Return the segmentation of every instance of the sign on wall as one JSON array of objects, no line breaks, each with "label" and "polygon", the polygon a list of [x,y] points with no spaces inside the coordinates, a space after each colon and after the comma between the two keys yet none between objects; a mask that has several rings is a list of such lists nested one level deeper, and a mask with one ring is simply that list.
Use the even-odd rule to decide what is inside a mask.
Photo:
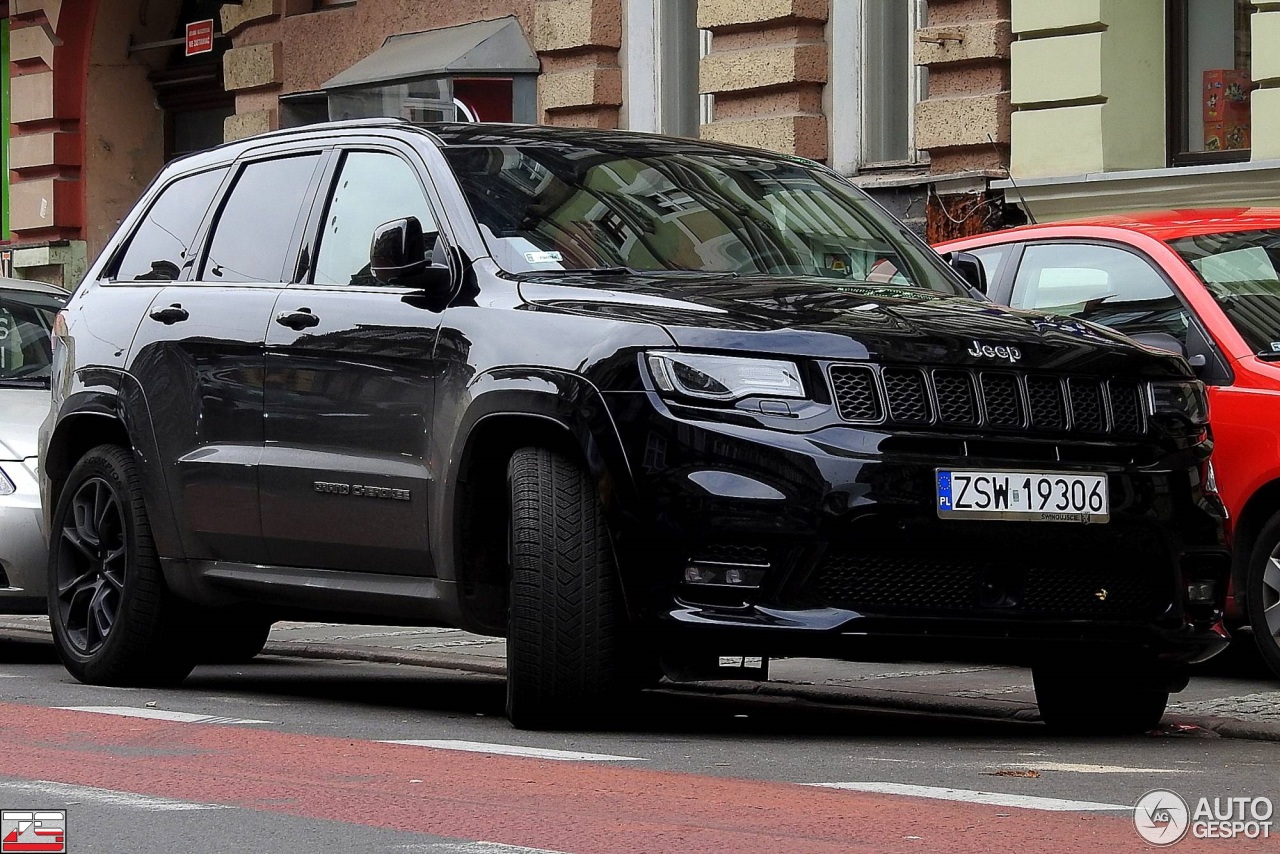
[{"label": "sign on wall", "polygon": [[214,23],[212,19],[189,22],[186,26],[185,56],[189,57],[212,52],[213,48],[214,28]]}]

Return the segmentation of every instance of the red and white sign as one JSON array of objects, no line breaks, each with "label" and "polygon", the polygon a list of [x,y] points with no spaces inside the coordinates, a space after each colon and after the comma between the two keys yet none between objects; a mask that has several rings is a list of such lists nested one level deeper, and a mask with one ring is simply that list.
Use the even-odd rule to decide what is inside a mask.
[{"label": "red and white sign", "polygon": [[214,21],[211,19],[189,22],[186,27],[185,55],[189,57],[213,51]]},{"label": "red and white sign", "polygon": [[65,835],[66,825],[65,811],[4,811],[0,816],[0,852],[44,852],[48,854],[62,854],[67,851]]}]

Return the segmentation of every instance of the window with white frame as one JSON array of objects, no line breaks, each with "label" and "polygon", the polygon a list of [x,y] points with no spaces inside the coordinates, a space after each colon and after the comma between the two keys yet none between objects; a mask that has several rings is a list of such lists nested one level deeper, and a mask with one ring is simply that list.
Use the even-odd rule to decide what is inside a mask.
[{"label": "window with white frame", "polygon": [[699,125],[711,122],[714,98],[699,94],[699,60],[710,51],[710,32],[697,29],[697,0],[626,0],[624,43],[626,125],[631,130],[695,137],[699,135]]},{"label": "window with white frame", "polygon": [[829,107],[832,166],[849,175],[869,167],[915,164],[922,160],[914,141],[914,109],[925,94],[925,70],[914,65],[913,50],[915,31],[927,20],[925,0],[832,0],[829,27],[830,61]]}]

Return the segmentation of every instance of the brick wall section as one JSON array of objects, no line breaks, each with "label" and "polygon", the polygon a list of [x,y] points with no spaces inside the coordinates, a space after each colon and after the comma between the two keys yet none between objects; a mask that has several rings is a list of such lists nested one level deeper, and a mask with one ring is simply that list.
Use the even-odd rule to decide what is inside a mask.
[{"label": "brick wall section", "polygon": [[[11,170],[11,227],[16,241],[50,240],[79,237],[85,216],[80,176],[82,158],[80,104],[83,83],[76,76],[82,72],[75,61],[84,43],[84,22],[62,12],[60,0],[14,0],[10,5],[11,47],[10,59],[11,91],[11,135],[8,164]],[[58,60],[65,58],[67,67],[58,73]]]},{"label": "brick wall section", "polygon": [[915,63],[928,68],[928,97],[917,106],[916,135],[918,148],[929,152],[932,173],[947,174],[972,170],[1002,169],[1008,164],[1010,137],[1010,46],[1012,39],[1010,21],[1010,0],[929,0],[927,22],[916,34]]},{"label": "brick wall section", "polygon": [[699,0],[698,27],[712,31],[712,51],[700,61],[700,92],[715,96],[714,120],[700,128],[702,138],[763,148],[820,160],[827,158],[827,121],[821,101],[828,74],[828,53],[823,30],[829,13],[828,0]]},{"label": "brick wall section", "polygon": [[541,122],[550,125],[617,129],[622,98],[622,74],[618,59],[621,38],[622,0],[537,0],[532,38],[534,47],[543,65],[537,86]]}]

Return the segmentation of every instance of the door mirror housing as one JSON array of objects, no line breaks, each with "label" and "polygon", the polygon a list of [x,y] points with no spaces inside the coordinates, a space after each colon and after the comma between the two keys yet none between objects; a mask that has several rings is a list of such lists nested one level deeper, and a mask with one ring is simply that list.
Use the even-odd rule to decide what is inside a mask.
[{"label": "door mirror housing", "polygon": [[983,294],[987,294],[988,284],[984,268],[977,256],[966,252],[953,252],[948,254],[947,260],[950,265],[970,287]]},{"label": "door mirror housing", "polygon": [[382,224],[375,229],[370,250],[370,272],[376,280],[384,284],[435,290],[448,287],[451,278],[448,266],[433,263],[429,256],[427,241],[420,222],[416,217],[407,217]]},{"label": "door mirror housing", "polygon": [[[1149,348],[1161,350],[1186,357],[1188,353],[1182,342],[1171,334],[1160,332],[1146,332],[1128,335],[1131,339]],[[1201,356],[1201,366],[1205,361]]]}]

